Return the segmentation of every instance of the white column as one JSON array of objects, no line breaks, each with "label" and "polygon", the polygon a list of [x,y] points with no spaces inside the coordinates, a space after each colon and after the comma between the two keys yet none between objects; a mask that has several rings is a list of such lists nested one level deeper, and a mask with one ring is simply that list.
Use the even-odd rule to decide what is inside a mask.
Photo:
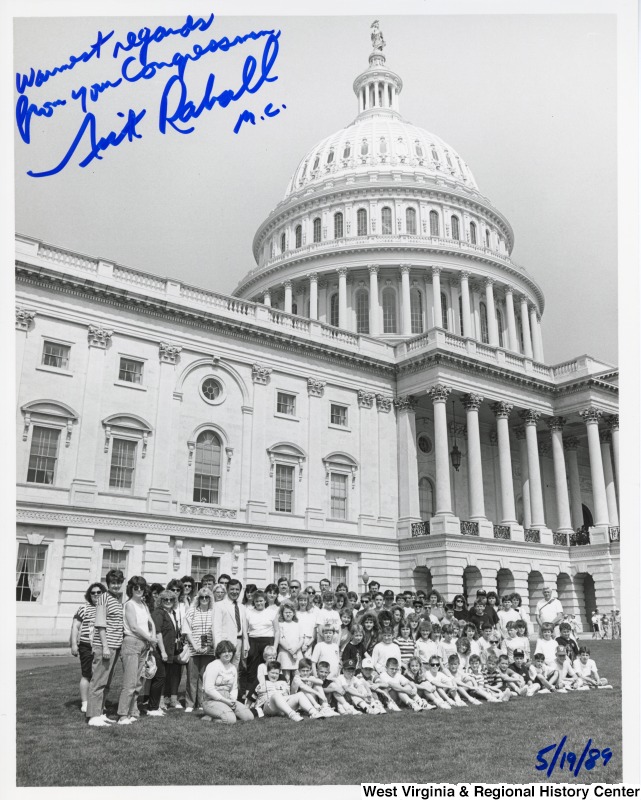
[{"label": "white column", "polygon": [[557,518],[557,532],[571,533],[573,531],[570,510],[564,454],[562,433],[566,420],[561,416],[548,419],[547,424],[551,432],[551,439],[554,471]]},{"label": "white column", "polygon": [[536,318],[536,335],[538,343],[539,353],[540,356],[539,361],[544,363],[544,352],[542,332],[541,323],[541,315],[537,313]]},{"label": "white column", "polygon": [[446,409],[447,397],[451,391],[450,387],[438,384],[429,391],[434,408],[435,454],[436,480],[436,515],[452,515],[452,506],[450,480]]},{"label": "white column", "polygon": [[499,342],[495,303],[494,298],[493,287],[494,281],[488,277],[485,281],[485,290],[488,322],[489,344],[493,346],[498,346]]},{"label": "white column", "polygon": [[379,334],[380,309],[379,304],[378,279],[378,265],[369,265],[368,267],[370,278],[369,305],[369,323],[370,335],[375,336]]},{"label": "white column", "polygon": [[508,419],[513,407],[510,403],[498,402],[491,406],[497,421],[497,430],[499,457],[499,467],[501,491],[501,525],[517,524],[515,505],[513,482]]},{"label": "white column", "polygon": [[412,395],[398,397],[394,402],[397,413],[397,427],[399,463],[398,477],[399,499],[399,533],[403,532],[407,536],[411,535],[411,523],[420,521],[419,497],[418,492],[418,467],[416,445],[415,400]]},{"label": "white column", "polygon": [[509,349],[515,352],[519,352],[519,347],[517,333],[514,307],[513,288],[508,284],[505,291],[508,332]]},{"label": "white column", "polygon": [[411,336],[411,309],[410,286],[410,264],[401,265],[401,286],[402,308],[402,331],[404,336]]},{"label": "white column", "polygon": [[598,425],[602,415],[601,410],[590,408],[580,413],[586,425],[587,431],[594,506],[594,526],[609,526],[609,519],[603,466],[600,446]]},{"label": "white column", "polygon": [[462,335],[468,338],[472,338],[472,327],[470,305],[469,272],[464,271],[460,273],[460,285],[462,305],[462,314],[463,330]]},{"label": "white column", "polygon": [[530,497],[530,487],[528,463],[526,434],[524,426],[519,426],[514,429],[515,436],[519,442],[519,451],[521,474],[522,495],[523,509],[523,525],[526,529],[532,527],[532,517]]},{"label": "white column", "polygon": [[347,304],[346,300],[347,278],[347,269],[344,267],[337,269],[339,281],[339,321],[338,328],[347,328]]},{"label": "white column", "polygon": [[530,318],[530,326],[532,343],[533,353],[533,357],[535,361],[540,362],[542,361],[542,355],[538,333],[537,316],[536,308],[532,305],[529,310]]},{"label": "white column", "polygon": [[175,384],[175,368],[182,348],[162,341],[159,346],[159,371],[155,428],[153,439],[152,455],[153,459],[152,470],[151,490],[161,490],[170,491],[175,473],[175,466],[168,457],[173,439],[172,430],[172,420],[173,392]]},{"label": "white column", "polygon": [[530,500],[532,519],[532,528],[545,527],[544,511],[537,434],[537,422],[540,416],[540,412],[533,410],[520,411],[520,415],[524,422],[527,446],[527,456],[530,490]]},{"label": "white column", "polygon": [[611,525],[618,526],[619,522],[616,493],[610,448],[610,443],[612,438],[610,430],[600,431],[601,451],[604,473],[605,486],[609,520]]},{"label": "white column", "polygon": [[520,304],[521,312],[521,321],[523,333],[524,347],[524,354],[526,357],[531,359],[533,357],[532,342],[530,333],[530,329],[528,311],[528,304],[526,296],[521,296]]},{"label": "white column", "polygon": [[615,476],[616,489],[619,490],[619,427],[619,416],[617,413],[616,415],[612,415],[607,418],[607,423],[611,432],[612,438],[611,442],[612,446],[612,451],[613,465]]},{"label": "white column", "polygon": [[581,490],[577,456],[577,449],[580,441],[575,437],[567,437],[564,441],[564,448],[566,452],[568,478],[570,494],[570,503],[572,526],[574,531],[583,526],[583,514]]},{"label": "white column", "polygon": [[443,326],[441,303],[441,295],[440,278],[441,268],[437,267],[432,267],[433,304],[433,309],[434,327],[442,328]]},{"label": "white column", "polygon": [[292,314],[292,281],[288,280],[284,282],[284,288],[285,292],[284,297],[284,312]]},{"label": "white column", "polygon": [[310,319],[314,320],[318,320],[318,276],[315,272],[308,275],[310,283]]},{"label": "white column", "polygon": [[479,409],[483,400],[482,396],[470,393],[463,396],[462,400],[466,413],[466,418],[468,437],[467,447],[468,453],[468,490],[470,519],[474,521],[486,519],[484,504],[482,463],[479,426]]},{"label": "white column", "polygon": [[268,290],[264,292],[264,297],[263,302],[265,306],[270,307],[271,307],[271,294],[270,290]]}]

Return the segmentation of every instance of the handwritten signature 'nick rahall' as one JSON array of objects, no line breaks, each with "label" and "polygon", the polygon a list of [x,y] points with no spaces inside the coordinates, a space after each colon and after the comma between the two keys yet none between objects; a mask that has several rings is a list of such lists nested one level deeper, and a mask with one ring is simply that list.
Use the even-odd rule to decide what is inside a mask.
[{"label": "handwritten signature 'nick rahall'", "polygon": [[[231,38],[211,39],[205,43],[193,43],[188,51],[177,50],[167,61],[151,61],[149,57],[151,47],[171,37],[188,38],[196,32],[206,32],[214,23],[214,13],[206,19],[188,16],[181,28],[159,27],[129,31],[123,41],[112,41],[115,31],[98,32],[94,43],[83,54],[70,56],[65,63],[50,69],[40,69],[16,74],[16,124],[24,144],[31,144],[31,124],[34,118],[51,118],[58,109],[73,102],[79,104],[82,119],[71,143],[61,160],[53,168],[38,172],[30,170],[26,173],[32,177],[48,177],[61,172],[77,154],[81,156],[78,165],[83,168],[102,157],[102,153],[123,143],[143,138],[138,126],[149,117],[147,107],[117,112],[117,117],[124,122],[105,134],[99,135],[97,115],[89,108],[95,108],[104,93],[117,91],[120,87],[169,75],[163,88],[158,110],[158,130],[162,135],[172,131],[182,134],[191,134],[195,129],[193,121],[217,106],[225,108],[247,96],[257,94],[264,85],[275,83],[279,79],[273,72],[279,51],[280,30],[258,30]],[[210,72],[200,97],[196,101],[190,98],[187,77],[187,66],[213,53],[224,53],[249,41],[260,41],[263,48],[258,59],[250,53],[244,60],[239,86],[217,90],[215,73]],[[57,76],[75,69],[91,61],[109,59],[118,59],[127,54],[120,64],[120,73],[117,77],[89,85],[81,85],[73,89],[69,97],[46,101],[39,104],[31,101],[28,93],[41,88]],[[237,135],[245,122],[255,126],[255,113],[243,108],[232,131]],[[259,111],[260,119],[276,117],[286,105],[276,106],[270,101]],[[87,153],[77,153],[81,147],[87,147]]]}]

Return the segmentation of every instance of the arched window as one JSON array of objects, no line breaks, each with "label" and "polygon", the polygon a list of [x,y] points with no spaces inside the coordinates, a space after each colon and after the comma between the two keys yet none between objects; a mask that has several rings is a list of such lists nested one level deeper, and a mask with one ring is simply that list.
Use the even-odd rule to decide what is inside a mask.
[{"label": "arched window", "polygon": [[367,156],[369,151],[369,147],[368,143],[366,139],[362,139],[361,146],[360,150],[361,156]]},{"label": "arched window", "polygon": [[439,236],[440,234],[439,216],[436,211],[432,210],[429,215],[430,225],[430,236]]},{"label": "arched window", "polygon": [[363,236],[367,235],[368,231],[367,220],[367,210],[362,208],[357,211],[357,236]]},{"label": "arched window", "polygon": [[448,311],[448,302],[446,294],[443,292],[441,292],[441,305],[442,325],[445,330],[449,330]]},{"label": "arched window", "polygon": [[419,510],[422,521],[426,521],[430,520],[434,512],[434,491],[432,483],[428,478],[424,477],[419,480]]},{"label": "arched window", "polygon": [[321,241],[321,219],[316,217],[313,221],[313,242],[316,243]]},{"label": "arched window", "polygon": [[343,155],[343,159],[349,159],[351,155],[351,146],[349,142],[347,142],[344,147]]},{"label": "arched window", "polygon": [[382,235],[388,235],[392,234],[392,212],[390,207],[385,206],[381,209],[381,213]]},{"label": "arched window", "polygon": [[339,239],[343,237],[343,215],[340,211],[334,214],[334,239]]},{"label": "arched window", "polygon": [[292,312],[290,312],[294,315],[297,315],[298,313],[298,307],[296,302],[293,302],[292,305]]},{"label": "arched window", "polygon": [[396,317],[396,296],[394,290],[388,287],[384,289],[382,295],[383,317],[383,332],[394,334],[397,332]]},{"label": "arched window", "polygon": [[459,240],[460,238],[459,219],[456,215],[452,215],[451,220],[451,231],[452,239]]},{"label": "arched window", "polygon": [[459,320],[459,325],[460,335],[464,336],[463,323],[463,312],[462,295],[459,294],[458,300]]},{"label": "arched window", "polygon": [[356,332],[362,334],[369,334],[369,294],[367,289],[359,289],[356,294]]},{"label": "arched window", "polygon": [[299,181],[302,185],[303,180],[304,180],[308,164],[307,160],[303,166],[302,172],[301,172]]},{"label": "arched window", "polygon": [[490,248],[490,233],[489,229],[486,229],[485,232],[485,239],[486,247]]},{"label": "arched window", "polygon": [[482,343],[489,343],[488,323],[487,310],[486,304],[482,301],[479,306],[480,310],[480,316],[481,338]]},{"label": "arched window", "polygon": [[453,165],[450,157],[449,152],[446,151],[446,157],[447,165],[451,168],[453,168]]},{"label": "arched window", "polygon": [[412,289],[410,293],[410,306],[411,328],[412,334],[418,334],[423,333],[423,312],[422,295],[419,289]]},{"label": "arched window", "polygon": [[331,294],[330,303],[330,319],[329,324],[337,328],[339,324],[339,298],[337,293]]},{"label": "arched window", "polygon": [[327,164],[331,164],[334,160],[334,149],[332,148],[331,147],[327,157]]},{"label": "arched window", "polygon": [[286,234],[282,232],[280,239],[280,245],[281,253],[284,253],[286,249]]},{"label": "arched window", "polygon": [[496,312],[496,316],[498,332],[499,346],[504,347],[503,322],[503,318],[502,313],[497,307]]},{"label": "arched window", "polygon": [[214,504],[219,503],[219,496],[221,469],[221,440],[213,431],[204,431],[197,437],[195,452],[195,463],[193,497],[194,502]]},{"label": "arched window", "polygon": [[301,225],[297,225],[295,229],[295,247],[299,249],[302,245],[302,227]]},{"label": "arched window", "polygon": [[477,228],[476,223],[472,222],[470,222],[469,230],[470,232],[470,242],[475,245],[477,244]]},{"label": "arched window", "polygon": [[406,232],[411,235],[416,235],[417,231],[416,220],[416,210],[413,208],[406,208]]}]

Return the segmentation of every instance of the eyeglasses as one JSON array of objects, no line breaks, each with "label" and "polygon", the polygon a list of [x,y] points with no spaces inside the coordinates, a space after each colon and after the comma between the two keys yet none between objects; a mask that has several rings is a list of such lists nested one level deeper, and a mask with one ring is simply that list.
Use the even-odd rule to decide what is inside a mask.
[{"label": "eyeglasses", "polygon": [[306,592],[307,594],[314,595],[316,594],[316,591],[313,589],[307,589]]},{"label": "eyeglasses", "polygon": [[143,591],[144,593],[144,587],[140,586],[134,586],[133,589],[133,591]]},{"label": "eyeglasses", "polygon": [[429,662],[429,666],[434,666],[438,667],[440,665],[439,662]]},{"label": "eyeglasses", "polygon": [[94,590],[96,591],[92,591],[89,593],[93,596],[95,595],[97,596],[101,595],[103,593],[102,590]]},{"label": "eyeglasses", "polygon": [[168,598],[163,598],[162,601],[164,603],[173,603],[173,600]]}]

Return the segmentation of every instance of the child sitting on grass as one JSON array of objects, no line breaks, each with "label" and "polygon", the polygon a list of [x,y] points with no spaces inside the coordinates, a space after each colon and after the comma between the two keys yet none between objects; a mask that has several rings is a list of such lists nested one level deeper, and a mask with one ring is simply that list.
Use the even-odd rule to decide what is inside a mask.
[{"label": "child sitting on grass", "polygon": [[487,687],[499,695],[501,700],[505,701],[509,700],[512,693],[509,688],[505,686],[504,680],[498,666],[498,660],[494,655],[490,654],[487,658],[487,662],[483,671],[485,676]]},{"label": "child sitting on grass", "polygon": [[589,688],[577,674],[574,670],[570,659],[568,658],[566,646],[562,645],[557,645],[556,657],[555,661],[554,668],[558,675],[556,682],[557,691],[562,693],[575,690],[589,690]]},{"label": "child sitting on grass", "polygon": [[379,682],[382,687],[389,690],[391,696],[397,705],[407,706],[417,712],[424,710],[428,706],[418,695],[417,689],[413,683],[401,675],[400,670],[400,660],[392,657],[387,660],[385,667],[385,671],[379,675]]},{"label": "child sitting on grass", "polygon": [[313,676],[312,671],[312,664],[310,660],[306,658],[301,658],[298,663],[298,669],[292,681],[291,688],[293,693],[303,692],[310,700],[315,709],[319,711],[321,717],[337,716],[337,713],[329,705],[322,687],[322,680]]},{"label": "child sitting on grass", "polygon": [[443,690],[440,693],[451,706],[467,706],[461,699],[458,694],[456,682],[452,677],[444,674],[440,669],[441,665],[440,658],[436,655],[432,655],[428,664],[428,669],[425,673],[425,679],[439,690]]},{"label": "child sitting on grass", "polygon": [[508,667],[521,677],[525,683],[526,689],[526,695],[529,697],[536,693],[540,688],[540,684],[534,681],[531,671],[531,665],[526,662],[524,651],[518,649],[513,651],[513,660]]},{"label": "child sitting on grass", "polygon": [[476,654],[470,656],[467,675],[468,680],[466,689],[469,694],[477,699],[484,699],[489,702],[501,702],[503,698],[501,693],[496,691],[488,686],[486,676],[483,670],[480,656]]},{"label": "child sitting on grass", "polygon": [[350,701],[357,711],[373,714],[385,713],[380,703],[374,704],[371,692],[363,680],[355,676],[356,662],[352,660],[347,660],[343,662],[343,673],[340,680],[345,690],[346,699]]},{"label": "child sitting on grass", "polygon": [[463,700],[475,705],[481,705],[481,701],[472,696],[468,692],[468,688],[473,687],[473,681],[469,680],[467,675],[460,669],[460,659],[456,653],[449,656],[447,665],[444,669],[444,673],[449,676],[455,681],[459,697]]},{"label": "child sitting on grass", "polygon": [[345,689],[338,677],[332,677],[330,673],[330,666],[328,662],[324,661],[319,661],[317,665],[317,676],[322,681],[321,685],[326,698],[327,702],[335,705],[337,712],[342,715],[347,715],[360,713],[347,701],[345,695]]},{"label": "child sitting on grass", "polygon": [[[414,656],[409,660],[405,676],[407,679],[415,684],[419,696],[429,704],[433,703],[437,707],[450,710],[451,706],[447,701],[447,696],[444,690],[438,688],[432,683],[426,680],[425,675],[425,671],[418,656]],[[429,709],[433,706],[428,705]]]},{"label": "child sitting on grass", "polygon": [[573,667],[576,673],[589,688],[608,689],[614,688],[608,682],[606,678],[600,678],[595,662],[590,657],[590,649],[584,646],[579,648],[578,656],[573,663]]},{"label": "child sitting on grass", "polygon": [[365,658],[362,663],[361,668],[361,676],[366,685],[383,706],[386,711],[400,711],[399,707],[392,698],[388,690],[381,685],[379,676],[374,667],[373,661],[369,658]]},{"label": "child sitting on grass", "polygon": [[509,690],[513,696],[526,696],[527,690],[524,678],[517,672],[511,669],[509,665],[509,657],[505,654],[501,654],[498,659],[498,670],[503,682],[503,686]]},{"label": "child sitting on grass", "polygon": [[270,661],[267,665],[267,678],[264,685],[259,685],[257,690],[258,696],[258,704],[266,716],[286,716],[292,721],[302,721],[302,716],[297,712],[301,709],[306,711],[311,718],[320,718],[320,711],[306,694],[302,692],[291,694],[288,682],[280,679],[281,664],[277,661]]},{"label": "child sitting on grass", "polygon": [[541,652],[536,652],[534,656],[530,671],[532,680],[540,685],[539,694],[544,694],[556,692],[556,682],[558,678],[558,674],[553,667],[547,665],[545,661],[545,654]]}]

